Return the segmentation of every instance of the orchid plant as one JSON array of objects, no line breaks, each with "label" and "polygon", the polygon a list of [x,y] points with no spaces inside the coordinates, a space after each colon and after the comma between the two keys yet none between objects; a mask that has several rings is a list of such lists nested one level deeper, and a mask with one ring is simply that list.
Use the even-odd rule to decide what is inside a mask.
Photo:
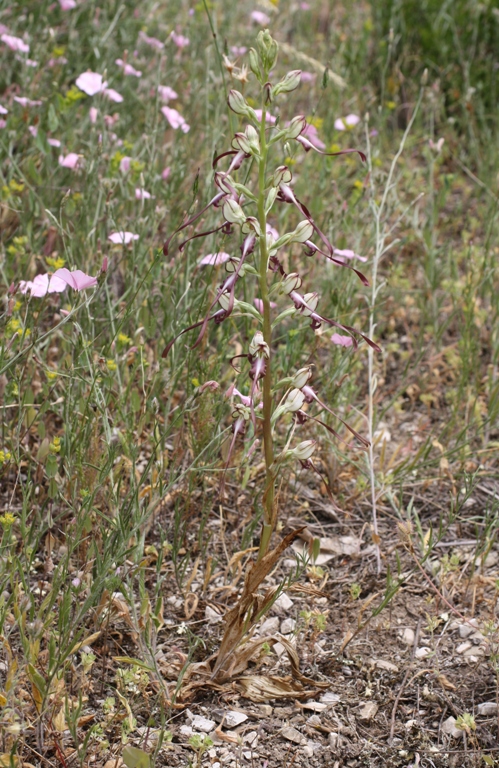
[{"label": "orchid plant", "polygon": [[[163,353],[164,358],[180,335],[199,328],[193,349],[200,344],[211,321],[218,324],[235,315],[248,315],[254,319],[256,329],[245,353],[239,356],[247,361],[245,373],[249,379],[249,393],[244,396],[233,383],[228,393],[233,403],[232,439],[222,478],[222,487],[237,441],[243,438],[249,442],[248,453],[253,453],[262,438],[265,467],[265,478],[262,495],[263,519],[257,563],[269,562],[271,536],[276,528],[278,517],[275,488],[283,464],[296,460],[304,467],[318,471],[311,459],[317,447],[315,440],[305,439],[292,447],[291,442],[296,427],[308,420],[316,421],[337,437],[335,429],[303,408],[305,403],[315,404],[319,410],[333,413],[311,386],[312,368],[308,365],[276,381],[272,363],[274,330],[282,322],[292,316],[309,318],[312,330],[325,325],[341,330],[343,343],[357,346],[359,337],[375,349],[379,349],[370,339],[353,328],[323,316],[319,311],[319,296],[317,292],[302,292],[302,278],[298,272],[285,273],[281,253],[292,244],[302,245],[307,256],[319,256],[343,268],[352,269],[364,285],[368,284],[366,278],[348,262],[354,252],[338,251],[320,228],[305,205],[294,193],[292,173],[287,166],[270,167],[270,156],[277,146],[297,141],[307,152],[312,150],[324,155],[338,155],[355,152],[365,161],[365,154],[353,148],[327,154],[307,137],[307,120],[300,114],[283,125],[269,114],[269,107],[280,95],[289,93],[299,87],[301,72],[295,69],[274,85],[268,80],[277,60],[278,45],[267,30],[259,32],[256,48],[249,51],[249,65],[261,88],[261,109],[254,109],[238,90],[231,90],[227,99],[230,109],[247,123],[242,131],[235,133],[231,149],[214,159],[216,193],[204,208],[177,228],[164,244],[164,255],[168,254],[173,237],[190,227],[211,207],[221,210],[222,221],[215,229],[190,236],[179,245],[180,252],[193,239],[219,232],[227,235],[239,228],[242,238],[239,257],[222,254],[227,275],[218,289],[204,317],[183,330],[168,344]],[[269,225],[269,214],[280,204],[295,206],[301,218],[295,229],[280,235]],[[243,278],[258,282],[259,296],[254,306],[236,297],[238,286]],[[256,166],[257,173],[252,187],[237,180],[237,171],[246,163]],[[291,413],[294,423],[285,445],[280,448],[279,422]],[[279,295],[287,298],[288,306],[272,319],[273,299]],[[366,447],[368,442],[334,413],[337,419]],[[248,614],[242,624],[246,629],[262,611],[262,602],[249,623]],[[230,158],[227,170],[218,170],[219,161]]]}]

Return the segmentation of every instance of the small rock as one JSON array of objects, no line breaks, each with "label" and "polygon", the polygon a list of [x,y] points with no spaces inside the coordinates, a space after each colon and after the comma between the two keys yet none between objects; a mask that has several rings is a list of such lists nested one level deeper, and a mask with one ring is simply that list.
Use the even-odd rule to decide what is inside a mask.
[{"label": "small rock", "polygon": [[360,705],[357,715],[360,720],[367,722],[373,719],[377,713],[378,709],[378,705],[374,702],[365,702]]},{"label": "small rock", "polygon": [[311,701],[307,701],[302,705],[304,709],[309,709],[316,712],[320,712],[325,710],[328,708],[328,704],[324,702]]},{"label": "small rock", "polygon": [[296,625],[296,621],[291,618],[287,618],[281,622],[280,630],[281,634],[286,635],[292,633],[295,629]]},{"label": "small rock", "polygon": [[329,705],[338,703],[340,700],[340,695],[329,691],[326,691],[320,698],[320,702],[325,703]]},{"label": "small rock", "polygon": [[401,641],[408,646],[413,646],[415,638],[415,633],[413,629],[406,627],[401,634]]},{"label": "small rock", "polygon": [[474,645],[469,648],[465,651],[463,655],[467,658],[469,658],[477,656],[482,656],[486,653],[483,647]]},{"label": "small rock", "polygon": [[461,624],[458,628],[459,635],[461,639],[465,639],[467,638],[475,631],[473,627],[472,627],[467,624]]},{"label": "small rock", "polygon": [[249,745],[249,746],[254,747],[256,746],[258,739],[258,735],[257,731],[250,731],[243,737],[243,741]]},{"label": "small rock", "polygon": [[248,720],[248,715],[240,712],[234,711],[228,711],[225,716],[224,725],[229,728],[234,728],[238,726],[247,720]]},{"label": "small rock", "polygon": [[206,606],[205,611],[205,620],[211,623],[214,622],[218,622],[222,620],[223,616],[209,606]]},{"label": "small rock", "polygon": [[205,733],[210,733],[216,726],[215,721],[209,719],[199,715],[195,715],[191,723],[192,730]]},{"label": "small rock", "polygon": [[211,768],[221,768],[221,763],[217,761],[211,764]]},{"label": "small rock", "polygon": [[265,620],[261,626],[259,632],[262,635],[273,634],[279,631],[279,617],[270,617]]},{"label": "small rock", "polygon": [[452,715],[446,719],[442,725],[442,731],[453,738],[457,739],[462,737],[463,731],[455,727],[456,720]]},{"label": "small rock", "polygon": [[284,611],[288,611],[293,605],[293,601],[289,598],[287,594],[283,592],[277,599],[273,605],[279,608]]},{"label": "small rock", "polygon": [[415,657],[418,659],[422,659],[426,658],[432,654],[432,652],[430,648],[426,647],[421,647],[416,649],[415,653]]},{"label": "small rock", "polygon": [[333,732],[328,734],[328,744],[331,749],[336,750],[338,746],[340,738],[339,734]]},{"label": "small rock", "polygon": [[259,705],[258,706],[258,710],[262,715],[266,717],[270,717],[273,712],[273,707],[267,704],[261,704]]},{"label": "small rock", "polygon": [[497,713],[498,707],[497,703],[492,701],[488,702],[484,702],[478,705],[477,709],[478,715],[487,716],[494,715]]},{"label": "small rock", "polygon": [[285,728],[281,731],[281,735],[286,739],[294,743],[299,744],[306,744],[306,740],[300,732],[295,728],[291,726]]},{"label": "small rock", "polygon": [[472,644],[468,641],[467,641],[457,646],[456,651],[457,654],[463,654],[472,647]]},{"label": "small rock", "polygon": [[472,642],[476,645],[478,645],[483,642],[484,638],[483,634],[481,632],[477,631],[478,632],[475,632],[468,638],[470,642]]},{"label": "small rock", "polygon": [[188,738],[192,737],[193,730],[191,726],[189,725],[182,725],[179,730],[182,735]]},{"label": "small rock", "polygon": [[413,728],[417,727],[417,720],[413,719],[409,719],[404,725],[404,726],[407,730],[411,730]]},{"label": "small rock", "polygon": [[305,745],[301,751],[304,757],[313,757],[314,751],[312,747],[307,744],[308,745]]},{"label": "small rock", "polygon": [[375,667],[381,670],[396,673],[398,673],[398,667],[394,664],[390,662],[383,659],[370,659],[370,663]]},{"label": "small rock", "polygon": [[484,567],[491,567],[497,564],[497,563],[499,559],[499,555],[497,551],[493,550],[491,550],[487,555],[483,563]]},{"label": "small rock", "polygon": [[273,644],[273,650],[277,655],[280,658],[286,651],[285,647],[279,642]]},{"label": "small rock", "polygon": [[243,755],[245,759],[250,760],[257,756],[256,753],[251,752],[253,751],[243,751]]}]

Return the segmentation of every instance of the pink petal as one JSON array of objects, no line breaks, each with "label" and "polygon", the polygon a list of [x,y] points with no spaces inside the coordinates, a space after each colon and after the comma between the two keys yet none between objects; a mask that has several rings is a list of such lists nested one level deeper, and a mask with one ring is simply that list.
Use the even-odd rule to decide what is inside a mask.
[{"label": "pink petal", "polygon": [[181,128],[181,130],[185,133],[189,132],[190,127],[185,120],[176,109],[165,106],[161,108],[161,111],[173,129]]},{"label": "pink petal", "polygon": [[42,104],[42,100],[32,100],[26,97],[20,97],[14,96],[14,101],[15,101],[20,104],[24,107],[29,107],[38,106]]},{"label": "pink petal", "polygon": [[247,51],[247,47],[245,46],[231,46],[230,50],[231,50],[232,55],[235,57],[239,57],[244,55]]},{"label": "pink petal", "polygon": [[354,114],[349,114],[345,119],[345,121],[346,125],[352,127],[356,125],[360,122],[360,117]]},{"label": "pink petal", "polygon": [[19,286],[21,293],[26,294],[29,290],[32,297],[42,297],[46,295],[48,291],[49,277],[47,273],[39,275],[37,275],[33,281],[21,281]]},{"label": "pink petal", "polygon": [[144,189],[140,188],[136,188],[135,191],[135,195],[136,199],[140,200],[143,199],[150,199],[152,196],[149,192]]},{"label": "pink petal", "polygon": [[8,114],[8,110],[4,107],[0,105],[0,114]]},{"label": "pink petal", "polygon": [[119,103],[123,102],[123,98],[121,94],[120,94],[115,90],[111,88],[104,88],[103,93],[106,97],[112,101]]},{"label": "pink petal", "polygon": [[271,235],[275,241],[279,239],[279,234],[277,230],[271,225],[267,222],[266,227],[266,233]]},{"label": "pink petal", "polygon": [[207,265],[216,266],[221,264],[227,261],[231,258],[230,254],[223,252],[216,252],[218,253],[208,254],[199,261],[199,265]]},{"label": "pink petal", "polygon": [[337,130],[342,131],[346,130],[345,124],[341,118],[337,118],[334,123],[334,128]]},{"label": "pink petal", "polygon": [[301,81],[305,83],[315,82],[317,76],[316,73],[312,73],[307,71],[302,71],[301,74]]},{"label": "pink petal", "polygon": [[304,130],[302,131],[302,135],[306,137],[317,149],[321,150],[325,150],[326,146],[323,141],[319,139],[316,127],[314,125],[307,123]]},{"label": "pink petal", "polygon": [[163,86],[159,85],[157,89],[160,97],[166,104],[169,100],[178,98],[178,94],[169,86]]},{"label": "pink petal", "polygon": [[112,241],[113,243],[118,244],[129,244],[131,241],[139,239],[139,235],[129,232],[125,231],[116,232],[111,234],[108,239]]},{"label": "pink petal", "polygon": [[186,37],[180,34],[177,34],[173,31],[172,30],[171,37],[175,45],[180,49],[181,49],[189,45],[189,38]]},{"label": "pink petal", "polygon": [[252,20],[259,24],[263,26],[268,25],[270,21],[270,17],[263,12],[256,10],[252,11],[250,15]]},{"label": "pink petal", "polygon": [[75,83],[78,88],[88,95],[92,96],[103,91],[107,84],[107,83],[103,81],[102,75],[89,71],[84,73],[83,73],[76,79]]},{"label": "pink petal", "polygon": [[55,278],[56,279],[67,284],[74,289],[79,291],[97,285],[97,278],[86,274],[78,269],[70,272],[67,268],[64,267],[56,270],[51,279],[51,285]]},{"label": "pink petal", "polygon": [[5,128],[7,124],[6,120],[2,119],[0,119],[0,129],[1,129]]},{"label": "pink petal", "polygon": [[30,133],[33,137],[36,137],[38,132],[38,126],[35,126],[31,125],[33,126],[28,126],[28,129]]},{"label": "pink petal", "polygon": [[338,249],[334,248],[333,251],[334,255],[342,257],[349,259],[357,259],[363,262],[367,262],[367,258],[357,254],[353,251],[349,249]]},{"label": "pink petal", "polygon": [[64,291],[67,287],[67,282],[61,279],[54,273],[50,279],[48,288],[48,292],[51,293],[57,292],[60,293]]},{"label": "pink petal", "polygon": [[60,147],[61,145],[61,141],[57,139],[53,138],[48,138],[47,141],[50,146],[56,147]]},{"label": "pink petal", "polygon": [[336,333],[331,336],[331,340],[334,344],[345,347],[349,347],[353,345],[353,340],[350,336],[346,336]]},{"label": "pink petal", "polygon": [[94,124],[96,123],[98,115],[98,109],[95,107],[91,107],[89,111],[89,118],[91,123]]},{"label": "pink petal", "polygon": [[161,50],[164,48],[164,43],[156,38],[147,36],[142,30],[139,34],[139,38],[144,42],[154,48]]},{"label": "pink petal", "polygon": [[6,33],[0,34],[0,40],[6,44],[11,50],[20,52],[24,53],[28,53],[31,47],[20,38]]},{"label": "pink petal", "polygon": [[[259,298],[254,298],[253,302],[258,311],[263,315],[264,306],[263,304],[263,300]],[[270,303],[270,307],[274,309],[278,306],[276,303],[271,301]]]},{"label": "pink petal", "polygon": [[132,158],[128,156],[126,156],[121,159],[120,164],[120,171],[124,173],[128,172],[130,169],[131,162]]},{"label": "pink petal", "polygon": [[34,68],[38,67],[38,62],[31,59],[28,59],[22,60],[21,57],[16,57],[17,60],[23,61],[25,65]]},{"label": "pink petal", "polygon": [[171,173],[171,168],[168,166],[163,170],[161,176],[163,181],[164,180],[165,181],[170,177]]},{"label": "pink petal", "polygon": [[60,166],[74,170],[77,168],[80,158],[78,154],[74,153],[70,153],[66,156],[60,155],[59,158],[59,164]]},{"label": "pink petal", "polygon": [[73,9],[77,7],[77,3],[73,0],[59,0],[59,3],[62,11],[72,10]]},{"label": "pink petal", "polygon": [[7,34],[9,33],[9,28],[4,25],[5,24],[0,23],[0,35]]},{"label": "pink petal", "polygon": [[[276,122],[276,117],[272,116],[267,110],[266,115],[266,122],[273,124]],[[260,120],[261,122],[262,116],[262,110],[260,109],[256,109],[255,112],[257,116],[258,120]]]},{"label": "pink petal", "polygon": [[121,59],[115,59],[115,63],[123,69],[125,75],[132,75],[140,78],[142,76],[142,72],[137,70],[131,65],[125,62]]}]

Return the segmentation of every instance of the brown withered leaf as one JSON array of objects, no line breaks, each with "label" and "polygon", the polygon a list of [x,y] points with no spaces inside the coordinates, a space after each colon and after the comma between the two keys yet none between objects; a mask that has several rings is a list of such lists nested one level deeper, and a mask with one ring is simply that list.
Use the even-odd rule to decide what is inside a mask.
[{"label": "brown withered leaf", "polygon": [[256,593],[260,586],[272,570],[283,552],[296,538],[303,529],[299,528],[286,535],[276,547],[251,565],[247,572],[242,593],[236,606],[228,612],[225,618],[226,626],[212,674],[212,679],[219,682],[229,678],[232,674],[232,669],[238,664],[233,655],[244,637],[250,633],[252,628],[271,606],[277,593],[277,588],[268,588],[263,596]]}]

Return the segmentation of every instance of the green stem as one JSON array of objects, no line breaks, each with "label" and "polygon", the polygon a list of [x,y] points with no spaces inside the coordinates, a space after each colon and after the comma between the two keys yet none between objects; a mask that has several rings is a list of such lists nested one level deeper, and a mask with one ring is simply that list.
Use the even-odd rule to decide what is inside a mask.
[{"label": "green stem", "polygon": [[263,379],[263,437],[266,472],[263,502],[264,512],[264,521],[260,544],[259,560],[266,554],[275,525],[274,501],[275,497],[275,479],[272,467],[274,460],[274,453],[271,422],[272,408],[272,399],[271,388],[272,382],[271,367],[272,332],[271,325],[270,302],[267,279],[268,271],[268,254],[266,240],[265,181],[265,176],[268,150],[266,139],[266,111],[265,98],[263,94],[260,133],[260,144],[261,156],[259,162],[258,207],[258,219],[261,231],[259,242],[260,259],[259,272],[259,281],[260,293],[263,305],[263,333],[264,339],[269,349],[269,356],[265,375]]}]

